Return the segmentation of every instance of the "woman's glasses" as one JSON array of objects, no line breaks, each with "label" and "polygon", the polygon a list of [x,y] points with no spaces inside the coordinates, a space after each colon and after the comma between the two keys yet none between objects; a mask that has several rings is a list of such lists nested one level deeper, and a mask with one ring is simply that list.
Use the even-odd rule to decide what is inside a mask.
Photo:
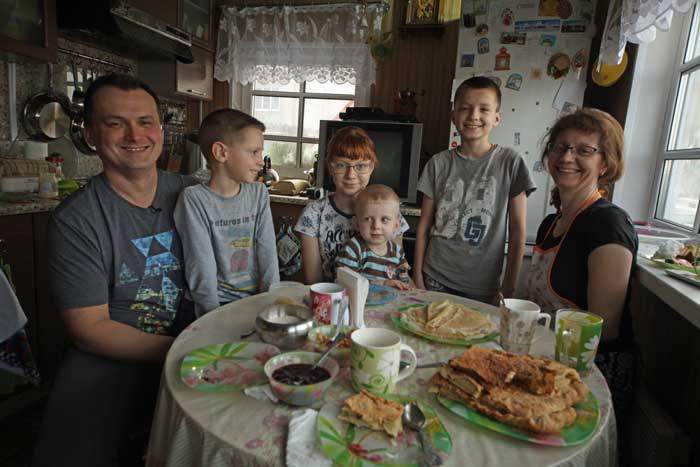
[{"label": "woman's glasses", "polygon": [[333,172],[338,174],[347,172],[346,171],[350,168],[354,169],[357,174],[365,174],[370,172],[373,168],[373,164],[365,162],[354,164],[349,164],[342,162],[331,162],[329,165]]},{"label": "woman's glasses", "polygon": [[565,155],[570,149],[573,154],[579,157],[585,158],[590,157],[599,152],[599,148],[598,148],[584,144],[576,145],[570,145],[563,143],[558,143],[554,144],[550,143],[547,146],[547,152],[558,157]]}]

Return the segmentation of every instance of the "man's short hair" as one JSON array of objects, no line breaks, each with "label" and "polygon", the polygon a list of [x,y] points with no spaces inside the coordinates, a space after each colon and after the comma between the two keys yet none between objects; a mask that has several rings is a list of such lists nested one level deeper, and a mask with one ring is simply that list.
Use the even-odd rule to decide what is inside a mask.
[{"label": "man's short hair", "polygon": [[397,214],[400,214],[400,199],[393,189],[388,186],[381,184],[374,184],[369,185],[358,194],[354,201],[355,213],[366,206],[366,205],[374,203],[391,203],[396,205]]},{"label": "man's short hair", "polygon": [[255,118],[245,113],[235,109],[226,108],[212,112],[205,117],[200,126],[198,135],[200,148],[207,160],[211,161],[213,156],[211,152],[212,146],[215,142],[222,142],[227,145],[235,143],[239,138],[242,131],[249,127],[254,127],[258,129],[263,133],[266,129],[264,124]]},{"label": "man's short hair", "polygon": [[495,93],[497,102],[497,109],[500,109],[502,96],[500,88],[496,82],[489,77],[477,76],[465,80],[460,84],[455,92],[454,101],[454,105],[456,105],[458,101],[468,90],[475,89],[490,89]]},{"label": "man's short hair", "polygon": [[104,87],[111,86],[126,91],[141,89],[148,93],[154,100],[159,113],[160,100],[154,90],[145,83],[137,78],[129,75],[115,73],[101,76],[91,83],[86,91],[84,101],[84,113],[86,122],[91,120],[94,110],[94,97],[98,90]]}]

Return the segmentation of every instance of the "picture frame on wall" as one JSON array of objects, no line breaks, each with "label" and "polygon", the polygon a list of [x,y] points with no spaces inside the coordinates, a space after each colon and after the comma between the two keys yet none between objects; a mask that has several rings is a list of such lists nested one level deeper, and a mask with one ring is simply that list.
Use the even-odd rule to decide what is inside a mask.
[{"label": "picture frame on wall", "polygon": [[406,12],[404,23],[407,25],[438,24],[439,22],[439,14],[440,0],[408,0]]}]

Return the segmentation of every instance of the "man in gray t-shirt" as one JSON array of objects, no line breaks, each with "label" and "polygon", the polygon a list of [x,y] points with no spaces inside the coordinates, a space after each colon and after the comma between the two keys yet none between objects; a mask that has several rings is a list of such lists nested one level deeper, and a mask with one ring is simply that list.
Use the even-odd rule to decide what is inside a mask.
[{"label": "man in gray t-shirt", "polygon": [[83,465],[92,467],[117,465],[117,453],[130,429],[143,433],[153,412],[164,358],[177,333],[193,316],[190,303],[189,317],[182,306],[185,286],[181,244],[174,225],[173,210],[180,191],[191,182],[185,177],[158,171],[155,165],[163,150],[163,134],[160,122],[157,97],[149,87],[132,77],[123,75],[107,75],[97,79],[86,92],[85,107],[87,138],[95,146],[104,166],[103,172],[61,204],[52,217],[49,233],[49,267],[54,303],[61,313],[71,345],[64,356],[46,406],[34,453],[33,466]]}]

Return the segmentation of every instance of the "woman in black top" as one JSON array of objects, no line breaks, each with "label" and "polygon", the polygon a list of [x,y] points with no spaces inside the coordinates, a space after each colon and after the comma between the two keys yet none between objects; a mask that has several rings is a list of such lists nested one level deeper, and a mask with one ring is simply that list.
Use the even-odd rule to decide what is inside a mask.
[{"label": "woman in black top", "polygon": [[637,235],[627,213],[602,197],[623,172],[623,130],[617,121],[607,113],[596,109],[585,108],[558,120],[548,133],[546,147],[542,157],[556,185],[552,193],[552,202],[558,213],[547,216],[539,227],[531,268],[528,277],[528,296],[546,312],[553,314],[560,308],[574,308],[591,311],[605,319],[596,362],[608,381],[612,391],[618,417],[622,419],[622,399],[631,385],[633,365],[632,340],[632,328],[627,309],[630,278],[634,267],[638,244]]}]

